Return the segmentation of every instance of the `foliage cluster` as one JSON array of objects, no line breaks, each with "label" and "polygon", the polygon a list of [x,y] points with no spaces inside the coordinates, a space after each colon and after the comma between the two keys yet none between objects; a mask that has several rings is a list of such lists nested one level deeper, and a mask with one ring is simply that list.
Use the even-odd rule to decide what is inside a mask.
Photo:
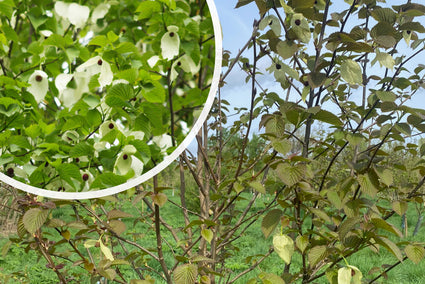
[{"label": "foliage cluster", "polygon": [[1,2],[0,17],[0,109],[1,131],[0,137],[1,169],[7,175],[25,183],[41,188],[58,191],[83,191],[106,188],[121,184],[150,170],[168,154],[184,139],[200,112],[207,97],[212,76],[214,40],[212,23],[208,8],[204,2],[175,0],[165,1],[86,1],[82,4],[71,2],[41,0],[37,1],[20,1],[6,0]]}]

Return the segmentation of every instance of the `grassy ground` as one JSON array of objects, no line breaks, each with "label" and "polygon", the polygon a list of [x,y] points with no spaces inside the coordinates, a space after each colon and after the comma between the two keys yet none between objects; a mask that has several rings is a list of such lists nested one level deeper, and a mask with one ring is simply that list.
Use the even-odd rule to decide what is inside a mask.
[{"label": "grassy ground", "polygon": [[[23,245],[12,244],[7,255],[0,256],[0,283],[57,283],[56,274],[46,267],[46,263],[43,258],[39,259],[36,253],[30,249],[26,254]],[[259,222],[238,239],[235,244],[240,249],[229,251],[233,256],[227,257],[226,268],[233,271],[231,278],[249,267],[249,261],[246,260],[248,256],[265,254],[272,244],[272,238],[264,239]],[[383,278],[376,283],[407,284],[425,283],[425,260],[416,265],[409,260],[406,261],[389,272],[387,280]],[[364,276],[370,278],[368,271],[374,267],[380,267],[384,264],[391,264],[397,262],[396,258],[383,249],[377,254],[367,249],[347,259],[350,264],[358,267],[362,272]],[[246,283],[249,279],[263,271],[279,274],[283,271],[284,267],[283,261],[274,253],[259,266],[259,267],[247,275],[239,279],[236,283]],[[140,241],[145,247],[154,247],[154,232],[144,224],[139,222],[137,226],[133,226],[133,220],[127,220],[127,228],[131,232],[144,234]],[[181,226],[182,215],[181,210],[173,206],[165,206],[163,210],[164,219],[173,226]],[[82,279],[81,275],[87,275],[84,270],[78,267],[71,267],[69,272],[78,280],[74,283],[88,283],[88,279]],[[412,235],[417,216],[413,207],[408,210],[408,221],[409,235]],[[137,277],[130,267],[126,269],[123,267],[122,271],[129,279]],[[422,227],[414,240],[418,241],[425,241],[425,229]],[[171,265],[173,261],[171,250],[165,246],[166,261]],[[299,267],[301,263],[300,257],[295,254],[293,258],[292,267]],[[130,213],[136,214],[135,210],[129,203],[124,210]],[[59,218],[68,218],[69,212],[56,212]],[[252,209],[253,212],[261,208],[261,198]],[[393,217],[393,223],[399,226],[401,222],[399,217]],[[7,242],[7,238],[1,238],[0,247],[4,247]],[[315,283],[328,283],[324,276]],[[160,265],[153,262],[152,266]],[[169,196],[172,200],[178,198]],[[240,206],[244,206],[243,201]]]}]

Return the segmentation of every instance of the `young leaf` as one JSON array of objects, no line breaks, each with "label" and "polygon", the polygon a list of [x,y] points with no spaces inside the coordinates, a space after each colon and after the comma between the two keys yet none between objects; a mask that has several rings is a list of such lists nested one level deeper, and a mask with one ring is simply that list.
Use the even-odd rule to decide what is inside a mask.
[{"label": "young leaf", "polygon": [[360,65],[356,62],[350,59],[345,59],[342,63],[340,67],[341,76],[347,83],[352,84],[362,84],[363,81],[362,76],[362,71]]},{"label": "young leaf", "polygon": [[33,234],[44,224],[47,219],[48,213],[49,211],[44,209],[38,208],[32,208],[25,212],[25,213],[22,220],[25,228],[29,233]]},{"label": "young leaf", "polygon": [[307,235],[298,235],[296,239],[296,245],[299,250],[303,253],[307,247],[309,243],[309,239]]},{"label": "young leaf", "polygon": [[106,258],[107,259],[111,261],[115,260],[114,259],[114,257],[110,249],[104,245],[100,237],[99,242],[100,248],[102,252]]},{"label": "young leaf", "polygon": [[410,244],[406,246],[404,250],[407,256],[410,260],[416,264],[417,264],[424,258],[425,254],[425,250],[423,246],[419,245]]},{"label": "young leaf", "polygon": [[177,284],[191,284],[195,283],[198,276],[198,269],[197,265],[193,264],[184,264],[177,267],[176,268],[173,275],[174,283]]},{"label": "young leaf", "polygon": [[208,243],[212,243],[211,242],[213,238],[213,232],[211,230],[207,229],[204,229],[201,231],[201,235]]},{"label": "young leaf", "polygon": [[168,199],[166,195],[164,193],[160,192],[158,193],[156,193],[151,196],[152,199],[155,204],[161,207],[162,206],[166,203]]}]

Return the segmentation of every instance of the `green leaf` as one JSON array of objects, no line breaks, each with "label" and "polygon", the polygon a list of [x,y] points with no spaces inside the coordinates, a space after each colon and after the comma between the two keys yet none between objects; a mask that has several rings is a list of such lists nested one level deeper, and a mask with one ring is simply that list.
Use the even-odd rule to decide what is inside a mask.
[{"label": "green leaf", "polygon": [[388,169],[385,169],[381,171],[378,170],[377,173],[382,183],[383,183],[387,186],[391,186],[393,183],[393,173],[392,171]]},{"label": "green leaf", "polygon": [[353,60],[349,59],[345,59],[342,63],[340,67],[341,76],[347,83],[352,84],[362,84],[363,81],[362,76],[362,72],[361,68],[359,64]]},{"label": "green leaf", "polygon": [[254,0],[239,0],[236,5],[235,8],[238,8],[246,5],[252,2],[254,2]]},{"label": "green leaf", "polygon": [[121,83],[113,85],[111,88],[108,89],[107,95],[112,96],[119,98],[120,98],[123,100],[129,100],[133,98],[134,96],[134,92],[132,86],[128,84]]},{"label": "green leaf", "polygon": [[20,41],[19,40],[18,36],[14,29],[12,29],[9,25],[5,24],[6,25],[2,25],[1,28],[3,32],[6,36],[8,40],[16,42]]},{"label": "green leaf", "polygon": [[378,61],[381,67],[383,66],[389,69],[393,69],[395,62],[394,58],[389,54],[384,52],[379,52],[379,50],[376,50],[376,55],[374,59],[372,61],[372,66]]},{"label": "green leaf", "polygon": [[374,9],[373,9],[371,13],[372,16],[376,21],[381,22],[386,22],[392,25],[396,22],[397,16],[393,9],[389,8],[384,8],[378,7]]},{"label": "green leaf", "polygon": [[384,247],[391,253],[400,261],[402,262],[403,260],[403,256],[401,251],[399,247],[393,242],[386,237],[381,236],[377,237],[379,236],[375,237],[374,238],[377,244],[381,245]]},{"label": "green leaf", "polygon": [[125,232],[127,228],[124,222],[120,221],[121,220],[116,220],[114,219],[109,221],[109,225],[112,229],[117,235],[120,235]]},{"label": "green leaf", "polygon": [[66,44],[65,38],[57,34],[52,34],[51,36],[46,39],[43,43],[45,45],[49,45],[61,48],[62,49],[64,49]]},{"label": "green leaf", "polygon": [[278,209],[273,209],[266,214],[262,221],[261,225],[261,229],[265,237],[266,238],[267,238],[273,233],[275,229],[278,225],[281,219],[283,213],[282,210]]},{"label": "green leaf", "polygon": [[213,232],[211,230],[207,229],[203,229],[202,231],[201,229],[201,235],[207,242],[211,244],[211,242],[213,238]]},{"label": "green leaf", "polygon": [[342,123],[340,119],[334,114],[328,111],[324,110],[321,110],[314,115],[313,114],[313,119],[315,119],[329,124],[335,126],[342,126]]},{"label": "green leaf", "polygon": [[397,98],[397,97],[393,92],[389,91],[377,91],[375,92],[378,98],[379,99],[383,102],[394,102]]},{"label": "green leaf", "polygon": [[249,186],[253,188],[256,191],[263,194],[266,194],[266,191],[264,185],[259,181],[256,180],[249,182]]},{"label": "green leaf", "polygon": [[277,275],[272,273],[263,272],[261,273],[260,273],[258,277],[260,278],[263,283],[264,284],[285,284],[285,282],[282,278]]},{"label": "green leaf", "polygon": [[327,247],[324,245],[319,245],[321,246],[316,246],[310,249],[308,253],[308,258],[310,265],[310,267],[314,267],[317,263],[324,259],[327,255]]},{"label": "green leaf", "polygon": [[71,148],[69,155],[74,158],[79,158],[85,156],[90,156],[93,154],[94,150],[94,149],[91,145],[86,142],[80,142]]},{"label": "green leaf", "polygon": [[313,7],[315,4],[315,0],[292,0],[291,5],[294,9],[304,9]]},{"label": "green leaf", "polygon": [[357,178],[357,180],[360,186],[360,190],[371,197],[375,197],[378,191],[378,190],[372,182],[369,176],[370,175],[359,175]]},{"label": "green leaf", "polygon": [[286,154],[292,149],[292,146],[289,140],[287,139],[281,139],[273,138],[272,140],[271,138],[273,148],[278,152],[281,154],[285,155]]},{"label": "green leaf", "polygon": [[95,36],[88,44],[89,45],[95,45],[103,47],[107,45],[109,42],[106,36],[104,35],[97,35],[99,36]]},{"label": "green leaf", "polygon": [[289,164],[284,164],[282,163],[278,165],[276,169],[278,177],[288,186],[292,186],[301,181],[304,175],[305,171],[305,170],[301,165],[297,165],[293,166]]},{"label": "green leaf", "polygon": [[37,208],[32,208],[25,212],[25,213],[22,220],[25,228],[29,233],[33,234],[44,224],[47,219],[47,218],[49,211],[45,209]]},{"label": "green leaf", "polygon": [[113,209],[107,213],[107,216],[108,220],[123,218],[130,218],[135,217],[132,214],[124,212],[120,210],[116,209]]},{"label": "green leaf", "polygon": [[302,252],[300,253],[304,253],[305,250],[309,244],[309,239],[307,235],[298,235],[296,239],[296,244],[297,248]]},{"label": "green leaf", "polygon": [[152,84],[148,84],[143,86],[142,92],[142,96],[146,99],[146,101],[153,103],[161,103],[165,102],[166,94],[164,87],[158,82],[153,82]]},{"label": "green leaf", "polygon": [[273,238],[273,245],[274,249],[279,256],[283,259],[286,264],[288,264],[291,262],[291,258],[294,252],[294,243],[292,239],[289,236],[285,235],[275,235]]},{"label": "green leaf", "polygon": [[151,18],[153,14],[161,11],[161,5],[159,2],[155,1],[142,1],[137,8],[135,12],[138,14],[138,18],[139,20],[143,19],[147,19]]},{"label": "green leaf", "polygon": [[120,54],[131,53],[137,53],[138,51],[136,47],[133,43],[129,42],[121,42],[115,49],[115,51]]},{"label": "green leaf", "polygon": [[405,214],[408,208],[408,203],[404,201],[394,201],[392,204],[392,208],[397,214],[401,216]]},{"label": "green leaf", "polygon": [[401,238],[402,237],[402,233],[393,225],[386,221],[380,218],[372,218],[371,221],[375,226],[377,228],[385,230],[395,235],[396,236]]},{"label": "green leaf", "polygon": [[76,165],[72,164],[62,164],[57,167],[57,168],[60,178],[66,181],[69,185],[74,186],[73,183],[72,179],[74,179],[78,181],[82,181],[80,170]]},{"label": "green leaf", "polygon": [[279,41],[276,46],[277,53],[283,58],[281,59],[288,59],[294,55],[297,52],[298,48],[297,44],[292,41],[285,40],[287,41]]},{"label": "green leaf", "polygon": [[400,25],[399,29],[402,30],[411,31],[415,31],[420,33],[424,33],[425,31],[425,29],[423,25],[418,22],[408,22],[401,25]]},{"label": "green leaf", "polygon": [[160,207],[164,205],[167,201],[168,200],[167,195],[161,192],[153,194],[152,193],[151,197],[153,201],[156,205],[160,206]]},{"label": "green leaf", "polygon": [[125,177],[117,175],[113,173],[107,172],[106,172],[99,175],[98,176],[93,182],[91,186],[91,188],[95,188],[112,187],[126,182],[127,180]]},{"label": "green leaf", "polygon": [[417,264],[423,259],[425,255],[425,251],[424,247],[420,245],[409,244],[405,247],[404,252],[405,250],[406,255],[410,260],[416,264]]},{"label": "green leaf", "polygon": [[184,265],[177,266],[173,274],[173,279],[175,284],[191,284],[195,283],[198,276],[198,266],[194,264],[182,264]]},{"label": "green leaf", "polygon": [[99,239],[100,248],[102,252],[106,259],[109,259],[107,260],[113,261],[114,259],[114,257],[111,251],[108,247],[104,245],[101,239]]}]

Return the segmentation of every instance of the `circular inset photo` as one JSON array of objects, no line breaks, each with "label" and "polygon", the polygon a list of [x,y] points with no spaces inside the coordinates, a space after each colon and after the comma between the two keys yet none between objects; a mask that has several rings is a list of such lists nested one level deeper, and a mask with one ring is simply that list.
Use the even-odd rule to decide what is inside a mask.
[{"label": "circular inset photo", "polygon": [[52,198],[71,199],[95,198],[117,193],[138,185],[158,173],[179,156],[189,144],[205,120],[214,100],[220,74],[222,47],[221,32],[217,14],[213,0],[201,1],[184,0],[106,1],[89,0],[83,2],[61,1],[1,2],[0,19],[0,180],[27,192]]}]

